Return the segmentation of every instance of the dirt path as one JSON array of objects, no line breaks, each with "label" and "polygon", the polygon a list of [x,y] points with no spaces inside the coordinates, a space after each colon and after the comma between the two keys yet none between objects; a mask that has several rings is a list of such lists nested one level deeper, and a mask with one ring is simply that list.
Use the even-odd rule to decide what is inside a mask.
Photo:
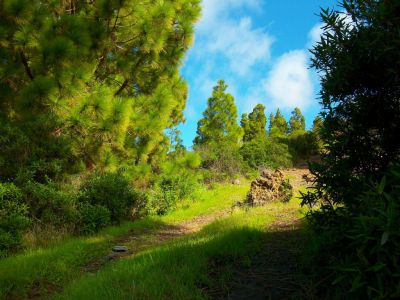
[{"label": "dirt path", "polygon": [[220,218],[222,218],[230,213],[231,209],[229,208],[210,215],[206,215],[198,216],[193,219],[174,225],[163,225],[159,228],[155,229],[135,229],[124,235],[118,237],[113,241],[115,245],[122,246],[126,246],[129,250],[126,252],[111,252],[105,256],[97,259],[84,267],[84,271],[87,272],[94,273],[110,262],[125,258],[130,258],[150,248],[161,245],[172,239],[198,232],[205,226]]},{"label": "dirt path", "polygon": [[[300,246],[304,240],[304,233],[302,229],[302,221],[298,213],[298,206],[272,206],[266,207],[267,213],[273,215],[276,221],[266,227],[262,243],[262,249],[251,260],[251,264],[245,267],[240,265],[231,270],[233,279],[224,290],[208,290],[207,294],[213,299],[292,299],[307,298],[307,291],[302,280],[298,277]],[[156,229],[137,229],[115,239],[114,244],[127,246],[129,250],[123,253],[111,253],[91,263],[84,268],[86,272],[95,272],[108,263],[119,259],[130,258],[145,250],[162,244],[175,238],[198,232],[205,226],[220,218],[227,216],[233,210],[229,208],[210,215],[199,216],[193,219],[174,225],[164,225]],[[284,175],[289,179],[295,191],[307,185],[306,178],[309,173],[307,169],[289,169],[284,171]],[[222,274],[213,274],[217,277]]]},{"label": "dirt path", "polygon": [[[211,299],[228,299],[232,300],[247,299],[255,300],[276,299],[312,299],[312,295],[310,295],[303,278],[299,274],[299,262],[302,242],[304,243],[305,235],[302,224],[302,220],[297,211],[299,209],[291,206],[277,208],[272,206],[266,210],[276,217],[276,221],[266,227],[265,233],[262,243],[262,249],[255,256],[251,257],[251,265],[240,264],[229,270],[232,274],[233,279],[224,290],[210,290],[208,293]],[[299,188],[307,185],[305,178],[309,173],[307,169],[290,169],[283,172],[289,179],[296,192]],[[217,274],[214,276],[219,276],[222,274]]]}]

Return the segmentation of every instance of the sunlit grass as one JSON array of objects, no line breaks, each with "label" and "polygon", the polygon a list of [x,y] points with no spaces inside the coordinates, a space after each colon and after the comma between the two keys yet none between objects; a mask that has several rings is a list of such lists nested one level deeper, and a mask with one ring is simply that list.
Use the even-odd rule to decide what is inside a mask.
[{"label": "sunlit grass", "polygon": [[212,259],[224,260],[228,265],[244,259],[248,256],[253,254],[259,249],[261,238],[265,233],[265,225],[275,221],[273,217],[265,213],[265,208],[254,208],[247,211],[241,210],[233,213],[228,217],[215,221],[196,234],[175,240],[165,245],[151,249],[135,257],[119,261],[103,269],[94,276],[87,275],[67,288],[62,295],[56,297],[60,299],[203,299],[207,298],[201,287],[215,284],[209,274],[208,264]]},{"label": "sunlit grass", "polygon": [[[51,294],[66,289],[62,298],[71,299],[198,299],[206,297],[199,287],[205,284],[214,284],[207,274],[208,262],[215,258],[229,260],[244,259],[260,246],[260,237],[266,234],[268,227],[274,220],[296,218],[301,217],[307,209],[299,207],[299,194],[297,190],[289,203],[273,203],[263,207],[233,210],[232,206],[245,198],[250,186],[249,182],[243,180],[241,185],[223,184],[217,185],[212,189],[202,189],[196,192],[193,198],[183,201],[176,210],[165,216],[151,216],[135,222],[125,222],[118,226],[108,227],[95,236],[74,238],[67,239],[47,248],[30,250],[0,261],[0,298],[25,298],[33,286],[43,289],[42,294],[46,296],[47,282],[55,286]],[[94,261],[107,255],[114,244],[116,237],[129,236],[138,231],[140,239],[134,241],[136,249],[141,252],[114,263],[110,263],[94,274],[87,273],[85,267]],[[199,232],[183,237],[165,240],[161,245],[155,233],[167,225],[176,226],[203,216],[211,218],[199,226]]]},{"label": "sunlit grass", "polygon": [[8,297],[25,297],[28,289],[33,285],[41,286],[41,282],[50,282],[56,285],[62,286],[85,273],[84,267],[95,259],[107,255],[113,245],[115,238],[137,229],[155,230],[167,224],[176,224],[183,221],[189,220],[201,215],[209,215],[224,209],[228,209],[243,196],[247,193],[248,186],[246,182],[239,186],[230,185],[218,185],[212,190],[201,190],[197,192],[193,200],[187,200],[181,203],[177,210],[165,216],[151,216],[135,222],[126,222],[116,226],[108,227],[95,236],[70,238],[52,244],[47,248],[35,248],[0,261],[0,299]]},{"label": "sunlit grass", "polygon": [[161,218],[162,221],[170,223],[175,223],[189,220],[198,216],[214,214],[230,208],[239,201],[243,201],[249,189],[250,183],[247,181],[243,180],[240,185],[224,184],[218,184],[212,189],[199,189],[192,198],[181,202],[179,205],[178,209]]}]

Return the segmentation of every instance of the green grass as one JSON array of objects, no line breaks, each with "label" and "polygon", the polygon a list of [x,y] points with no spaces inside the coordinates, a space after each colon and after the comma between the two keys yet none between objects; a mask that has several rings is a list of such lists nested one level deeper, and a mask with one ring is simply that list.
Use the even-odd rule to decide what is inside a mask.
[{"label": "green grass", "polygon": [[107,228],[95,236],[89,237],[69,238],[54,244],[47,248],[32,249],[20,254],[0,260],[0,299],[9,298],[25,298],[30,290],[38,288],[45,293],[49,285],[61,287],[85,274],[84,267],[96,259],[107,255],[114,244],[115,237],[125,235],[132,230],[145,228],[155,231],[164,225],[175,224],[203,215],[209,215],[230,207],[234,203],[244,197],[248,189],[248,183],[244,182],[241,186],[227,185],[217,185],[213,190],[201,190],[196,193],[194,200],[184,201],[177,210],[165,216],[159,217],[148,217],[142,220],[134,222],[127,222],[117,226]]},{"label": "green grass", "polygon": [[92,237],[71,238],[55,246],[44,249],[29,250],[24,253],[4,259],[0,261],[0,299],[26,297],[29,290],[36,286],[45,289],[48,284],[60,286],[82,275],[84,271],[82,267],[86,265],[98,257],[106,255],[112,245],[112,238],[127,232],[135,228],[153,228],[161,226],[160,223],[149,218],[133,223],[125,223],[120,226],[108,228],[97,235]]},{"label": "green grass", "polygon": [[160,218],[162,221],[170,223],[176,223],[193,219],[193,218],[204,215],[211,215],[230,208],[239,201],[243,201],[250,187],[250,182],[246,181],[242,181],[241,185],[222,184],[218,184],[212,189],[205,189],[205,188],[198,190],[192,198],[181,202],[176,210],[167,215]]},{"label": "green grass", "polygon": [[[229,213],[233,204],[244,199],[249,189],[249,182],[243,181],[241,185],[217,185],[211,190],[199,190],[192,199],[181,202],[178,209],[165,216],[148,217],[136,222],[127,222],[117,226],[107,228],[95,236],[89,237],[70,238],[45,249],[33,249],[6,259],[0,260],[0,299],[22,299],[31,296],[33,292],[38,292],[41,297],[52,296],[63,299],[202,299],[206,297],[201,287],[208,286],[224,286],[224,281],[229,279],[229,275],[216,279],[209,277],[209,262],[215,260],[224,261],[228,264],[234,264],[238,261],[250,261],[249,257],[260,247],[261,237],[266,234],[268,226],[277,218],[291,218],[300,216],[305,211],[299,207],[298,193],[288,204],[276,203],[260,208],[254,208],[247,211],[242,209]],[[126,257],[118,261],[106,265],[94,274],[85,271],[85,266],[108,254],[117,237],[132,235],[132,230],[139,233],[144,230],[137,243],[143,243],[145,247],[137,247],[143,251],[132,257]],[[200,216],[218,216],[225,210],[229,216],[217,220],[204,227],[197,233],[163,242],[157,241],[157,231],[167,225],[177,226],[181,223],[192,220]]]},{"label": "green grass", "polygon": [[165,245],[154,248],[135,257],[121,260],[103,269],[94,276],[87,275],[67,288],[62,295],[58,295],[56,299],[205,299],[206,297],[201,287],[206,286],[221,285],[225,282],[214,282],[210,276],[208,266],[210,261],[215,260],[233,264],[237,261],[245,260],[247,256],[254,254],[258,249],[265,225],[273,221],[274,217],[265,213],[265,208],[255,208],[248,211],[241,210],[233,213],[230,217],[215,221],[196,234],[175,240]]}]

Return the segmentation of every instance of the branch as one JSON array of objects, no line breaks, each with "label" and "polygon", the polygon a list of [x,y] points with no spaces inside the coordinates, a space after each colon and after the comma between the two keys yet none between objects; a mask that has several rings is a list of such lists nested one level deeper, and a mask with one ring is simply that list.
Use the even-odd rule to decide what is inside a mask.
[{"label": "branch", "polygon": [[28,61],[26,57],[22,51],[21,50],[20,54],[22,62],[24,66],[26,72],[29,78],[32,80],[34,79],[34,77],[30,68],[28,64]]},{"label": "branch", "polygon": [[[128,78],[127,80],[126,78],[125,80],[121,86],[118,90],[114,95],[114,96],[118,96],[127,86],[129,82]],[[145,55],[142,55],[139,59],[135,65],[136,66],[132,69],[135,70],[139,67],[139,66],[145,59]]]},{"label": "branch", "polygon": [[114,95],[114,96],[118,96],[126,87],[128,84],[129,80],[127,79],[125,79],[125,80],[121,86],[118,90]]}]

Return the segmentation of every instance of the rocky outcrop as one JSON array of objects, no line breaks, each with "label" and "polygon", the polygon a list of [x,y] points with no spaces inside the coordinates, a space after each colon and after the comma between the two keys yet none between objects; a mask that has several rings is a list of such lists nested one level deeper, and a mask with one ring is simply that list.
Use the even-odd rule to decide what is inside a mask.
[{"label": "rocky outcrop", "polygon": [[288,202],[292,198],[293,192],[293,188],[289,182],[285,180],[284,176],[282,172],[278,170],[274,171],[262,170],[260,177],[255,180],[251,183],[251,189],[246,198],[245,203],[249,205],[254,206],[264,205],[268,203],[277,201]]}]

